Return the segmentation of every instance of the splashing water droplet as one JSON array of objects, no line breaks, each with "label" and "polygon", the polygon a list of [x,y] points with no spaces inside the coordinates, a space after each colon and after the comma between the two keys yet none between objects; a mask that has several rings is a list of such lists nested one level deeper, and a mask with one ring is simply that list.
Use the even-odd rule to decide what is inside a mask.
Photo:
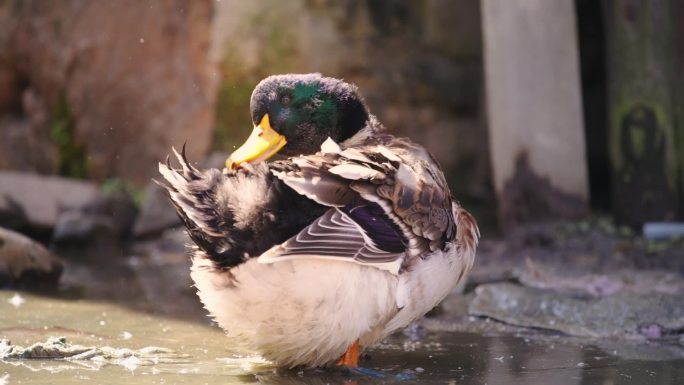
[{"label": "splashing water droplet", "polygon": [[26,302],[24,298],[18,293],[15,293],[8,301],[10,304],[17,308],[24,304]]}]

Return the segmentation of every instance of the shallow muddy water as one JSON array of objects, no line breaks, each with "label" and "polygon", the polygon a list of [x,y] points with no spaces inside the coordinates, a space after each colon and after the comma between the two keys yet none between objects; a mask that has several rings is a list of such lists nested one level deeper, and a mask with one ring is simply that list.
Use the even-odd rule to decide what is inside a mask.
[{"label": "shallow muddy water", "polygon": [[0,361],[0,385],[29,384],[232,384],[262,383],[267,384],[361,384],[371,383],[473,384],[684,384],[684,362],[681,343],[673,340],[671,347],[611,341],[592,341],[538,334],[512,336],[508,335],[483,335],[449,332],[424,332],[396,335],[369,351],[362,363],[363,367],[371,370],[366,373],[353,373],[336,370],[278,371],[257,357],[241,354],[240,347],[231,346],[220,330],[199,316],[197,322],[151,314],[109,302],[59,299],[0,291],[0,338],[25,347],[55,336],[64,336],[68,342],[88,346],[138,349],[152,346],[170,349],[172,353],[140,359],[114,359],[110,357],[85,360],[39,360],[13,359]]}]

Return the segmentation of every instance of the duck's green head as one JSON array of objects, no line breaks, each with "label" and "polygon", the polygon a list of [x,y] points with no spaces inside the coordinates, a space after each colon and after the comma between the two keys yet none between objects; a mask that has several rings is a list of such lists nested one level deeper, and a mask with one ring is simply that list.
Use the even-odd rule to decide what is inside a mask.
[{"label": "duck's green head", "polygon": [[314,153],[320,150],[320,146],[328,137],[339,143],[351,137],[365,126],[369,118],[368,110],[358,93],[356,87],[335,78],[323,77],[319,74],[287,74],[271,76],[261,81],[254,90],[251,98],[250,107],[254,130],[246,142],[227,159],[226,164],[229,169],[236,169],[243,163],[264,160],[277,153],[289,156]]}]

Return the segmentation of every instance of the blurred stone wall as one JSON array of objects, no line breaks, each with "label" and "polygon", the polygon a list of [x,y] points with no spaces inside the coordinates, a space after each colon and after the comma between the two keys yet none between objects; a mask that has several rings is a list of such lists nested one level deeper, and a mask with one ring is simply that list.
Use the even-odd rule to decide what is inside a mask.
[{"label": "blurred stone wall", "polygon": [[229,150],[243,140],[251,129],[248,105],[252,89],[261,78],[274,73],[297,72],[320,72],[328,76],[340,77],[357,84],[372,110],[394,134],[409,136],[428,147],[446,168],[451,186],[456,195],[491,200],[491,194],[486,127],[482,115],[483,85],[481,63],[481,42],[479,0],[346,0],[342,1],[312,0],[281,1],[275,0],[246,1],[236,0],[222,0],[216,4],[212,43],[212,56],[220,65],[223,77],[218,96],[216,146]]},{"label": "blurred stone wall", "polygon": [[318,72],[357,83],[373,111],[391,131],[425,144],[445,166],[455,195],[492,200],[483,109],[479,0],[295,0],[135,1],[76,1],[6,0],[0,2],[0,168],[103,180],[115,176],[142,186],[156,174],[156,163],[165,157],[171,145],[179,146],[187,140],[191,159],[201,159],[210,149],[230,152],[251,130],[248,105],[251,91],[259,80],[270,74],[289,72]]},{"label": "blurred stone wall", "polygon": [[186,139],[191,154],[204,154],[209,149],[213,124],[217,78],[209,57],[210,26],[213,9],[210,0],[144,2],[135,0],[101,1],[75,1],[8,0],[0,2],[0,130],[3,138],[0,142],[0,168],[96,179],[120,177],[142,187],[155,174],[157,161],[165,157],[171,145],[180,146]]}]

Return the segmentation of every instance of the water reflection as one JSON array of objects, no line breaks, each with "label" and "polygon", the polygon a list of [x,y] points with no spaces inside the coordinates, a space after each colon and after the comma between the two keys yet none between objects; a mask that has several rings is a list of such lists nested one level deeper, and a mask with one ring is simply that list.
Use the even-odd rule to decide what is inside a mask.
[{"label": "water reflection", "polygon": [[84,383],[169,384],[391,384],[395,383],[446,384],[554,384],[571,385],[610,384],[684,384],[684,362],[681,345],[675,340],[670,346],[610,341],[589,341],[536,333],[525,336],[480,335],[449,332],[427,332],[419,339],[398,334],[368,352],[363,366],[375,371],[371,376],[339,370],[284,371],[275,369],[257,357],[246,355],[241,346],[230,346],[220,330],[206,322],[190,322],[147,313],[109,303],[45,298],[26,294],[24,303],[16,307],[9,302],[15,293],[0,291],[0,337],[24,346],[61,334],[71,342],[89,346],[108,346],[138,349],[149,346],[158,346],[176,351],[183,357],[176,360],[161,360],[124,365],[105,360],[100,362],[86,361],[11,360],[0,362],[0,378],[6,385],[21,384],[74,384]]}]

